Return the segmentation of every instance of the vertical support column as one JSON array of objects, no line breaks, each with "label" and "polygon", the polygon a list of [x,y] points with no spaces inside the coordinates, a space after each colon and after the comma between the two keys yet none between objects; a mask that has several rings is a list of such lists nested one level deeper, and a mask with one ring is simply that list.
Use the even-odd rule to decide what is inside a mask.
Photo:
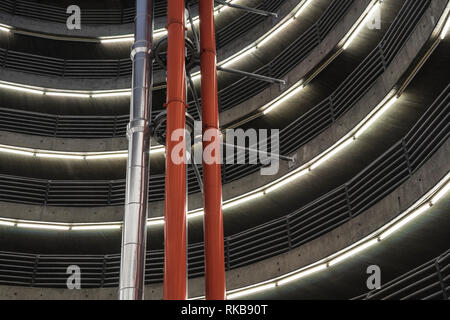
[{"label": "vertical support column", "polygon": [[152,62],[149,55],[152,47],[153,37],[153,0],[136,0],[135,42],[132,48],[131,57],[133,61],[132,91],[130,107],[130,122],[127,129],[127,137],[129,142],[127,166],[126,195],[122,239],[119,296],[120,300],[142,300],[144,296],[145,262],[146,250],[148,203],[148,190],[150,166],[150,130],[149,126],[152,106]]},{"label": "vertical support column", "polygon": [[201,69],[202,116],[203,126],[203,134],[209,141],[203,141],[203,149],[207,148],[215,150],[214,161],[203,161],[204,189],[204,218],[205,262],[206,300],[222,300],[226,299],[225,274],[222,199],[222,192],[220,154],[220,139],[218,105],[218,95],[216,61],[215,27],[214,20],[214,0],[200,0],[199,4],[200,18]]},{"label": "vertical support column", "polygon": [[169,0],[168,5],[168,27],[167,72],[167,105],[166,158],[165,210],[165,253],[164,276],[164,300],[183,300],[187,298],[187,251],[186,208],[186,160],[185,130],[186,94],[185,67],[185,9],[184,0]]}]

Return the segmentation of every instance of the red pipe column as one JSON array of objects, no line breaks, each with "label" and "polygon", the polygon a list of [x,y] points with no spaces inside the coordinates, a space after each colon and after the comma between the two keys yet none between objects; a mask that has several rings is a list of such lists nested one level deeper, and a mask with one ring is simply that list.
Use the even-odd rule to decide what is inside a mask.
[{"label": "red pipe column", "polygon": [[[184,159],[186,155],[184,134],[185,126],[186,99],[185,66],[185,9],[184,0],[168,0],[168,27],[167,72],[167,103],[166,172],[165,199],[165,253],[164,276],[164,300],[183,300],[187,298],[187,268],[186,239],[187,235],[186,228],[186,165]],[[181,154],[171,155],[177,145],[182,145],[184,152],[181,162],[176,159]],[[182,133],[177,141],[172,141],[171,135],[181,129]]]},{"label": "red pipe column", "polygon": [[215,161],[207,163],[203,158],[204,205],[205,268],[205,286],[206,300],[222,300],[226,299],[223,225],[222,202],[222,184],[221,180],[220,147],[217,76],[214,12],[214,0],[199,0],[200,27],[201,59],[201,79],[203,136],[215,137],[208,141],[203,141],[203,150],[212,148],[217,151],[213,155]]}]

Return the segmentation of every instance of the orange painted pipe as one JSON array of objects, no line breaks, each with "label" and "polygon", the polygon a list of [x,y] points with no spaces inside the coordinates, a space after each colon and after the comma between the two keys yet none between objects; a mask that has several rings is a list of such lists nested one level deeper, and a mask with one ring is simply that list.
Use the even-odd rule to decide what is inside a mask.
[{"label": "orange painted pipe", "polygon": [[[184,160],[180,162],[176,158],[172,153],[176,145],[180,143],[185,147],[184,139],[186,102],[185,63],[185,9],[184,0],[168,0],[168,27],[167,72],[167,95],[166,164],[165,205],[165,252],[164,275],[164,300],[183,300],[187,298],[187,266],[186,239],[187,235],[186,228],[186,165]],[[179,131],[180,129],[182,133],[177,141],[172,141],[172,133]],[[181,158],[185,157],[185,152]]]},{"label": "orange painted pipe", "polygon": [[218,96],[216,62],[215,26],[214,21],[214,0],[199,0],[200,29],[201,67],[202,126],[203,134],[209,132],[210,141],[203,141],[203,150],[208,147],[216,150],[213,163],[207,163],[203,160],[204,206],[204,231],[205,253],[205,291],[207,300],[224,300],[226,296],[224,249],[223,219],[222,206],[222,189],[220,155]]}]

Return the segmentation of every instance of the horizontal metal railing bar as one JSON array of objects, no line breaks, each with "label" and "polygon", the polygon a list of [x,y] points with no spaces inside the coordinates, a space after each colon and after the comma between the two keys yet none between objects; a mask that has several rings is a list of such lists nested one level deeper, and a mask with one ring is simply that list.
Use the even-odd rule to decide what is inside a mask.
[{"label": "horizontal metal railing bar", "polygon": [[[65,23],[69,16],[66,12],[66,8],[57,6],[39,3],[35,3],[21,0],[2,0],[0,7],[0,11],[12,14],[23,15],[29,17],[50,21]],[[82,22],[86,24],[97,24],[101,23],[118,24],[131,23],[134,21],[135,11],[135,7],[130,8],[114,9],[83,9]],[[163,17],[166,13],[166,1],[156,1],[154,11],[156,17]]]}]

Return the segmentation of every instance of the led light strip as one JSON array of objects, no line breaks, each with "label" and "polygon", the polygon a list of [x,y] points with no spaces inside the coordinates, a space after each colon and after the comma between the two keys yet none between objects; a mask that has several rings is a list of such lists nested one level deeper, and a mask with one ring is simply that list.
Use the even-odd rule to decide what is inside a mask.
[{"label": "led light strip", "polygon": [[[111,159],[118,158],[127,158],[128,154],[127,150],[122,151],[104,152],[61,152],[53,151],[41,150],[26,148],[15,147],[4,145],[0,145],[0,152],[19,155],[34,157],[62,159],[85,160]],[[155,146],[150,149],[150,154],[156,154],[164,152],[165,148],[162,146]]]},{"label": "led light strip", "polygon": [[[355,256],[379,243],[407,225],[412,221],[428,212],[428,210],[446,195],[450,190],[450,172],[430,191],[408,209],[391,221],[356,243],[329,256],[321,260],[291,272],[281,276],[253,285],[231,290],[227,292],[227,299],[234,299],[280,287],[286,284],[291,283],[319,272],[327,270],[338,264]],[[190,300],[198,300],[206,298],[202,297],[190,298]]]},{"label": "led light strip", "polygon": [[12,28],[13,27],[7,26],[9,25],[0,24],[0,32],[4,32],[9,33]]},{"label": "led light strip", "polygon": [[131,96],[131,89],[104,90],[92,91],[68,90],[62,90],[32,86],[24,85],[19,84],[0,80],[0,88],[32,94],[40,95],[44,95],[52,97],[58,97],[81,98],[106,98],[124,96]]},{"label": "led light strip", "polygon": [[376,11],[380,9],[381,4],[378,0],[373,3],[369,6],[369,10],[365,12],[359,20],[350,31],[345,38],[346,40],[343,46],[343,49],[346,50],[357,36],[367,24],[373,17]]},{"label": "led light strip", "polygon": [[[223,202],[223,208],[228,209],[236,206],[262,197],[292,182],[314,170],[346,147],[352,142],[357,140],[356,134],[360,135],[367,130],[374,124],[373,118],[378,119],[380,114],[385,113],[387,109],[391,107],[398,99],[395,95],[395,91],[391,91],[374,109],[374,110],[346,135],[332,146],[310,161],[282,177],[266,185],[256,189],[238,197],[227,200]],[[164,225],[164,217],[157,218],[150,218],[147,222],[148,226]],[[187,217],[191,219],[203,216],[203,208],[193,210],[189,211]],[[113,222],[109,223],[87,224],[91,227],[84,230],[96,230],[95,225],[103,226],[108,225],[120,225],[122,222]],[[24,152],[22,149],[17,152]],[[71,229],[74,230],[82,230],[80,229]]]},{"label": "led light strip", "polygon": [[447,20],[443,28],[440,36],[441,40],[444,40],[446,37],[450,28],[450,4],[449,7],[446,8],[447,14],[448,12]]}]

